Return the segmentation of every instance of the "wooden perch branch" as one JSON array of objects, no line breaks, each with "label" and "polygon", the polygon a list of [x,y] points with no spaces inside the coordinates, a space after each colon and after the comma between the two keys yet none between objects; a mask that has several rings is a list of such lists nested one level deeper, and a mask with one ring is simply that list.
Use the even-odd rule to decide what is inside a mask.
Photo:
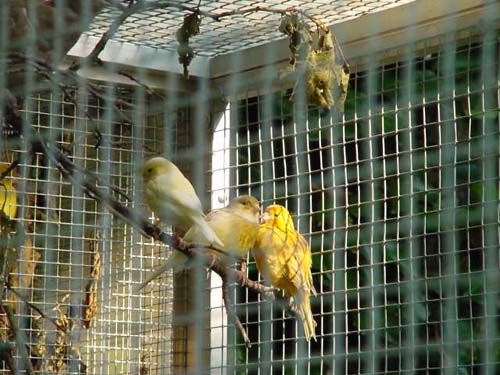
[{"label": "wooden perch branch", "polygon": [[[84,170],[80,169],[74,164],[56,147],[47,141],[38,133],[33,130],[34,136],[33,148],[39,149],[53,161],[63,176],[73,183],[80,183],[83,190],[89,196],[105,206],[116,216],[139,230],[145,235],[172,247],[180,251],[191,258],[197,257],[210,269],[219,275],[223,281],[223,297],[228,315],[233,321],[242,334],[246,345],[250,347],[250,340],[239,318],[231,307],[227,289],[230,282],[235,282],[243,287],[274,299],[274,288],[265,286],[257,282],[251,280],[242,272],[222,265],[215,256],[207,253],[199,245],[189,243],[165,233],[142,216],[137,214],[131,209],[125,206],[118,200],[96,185],[95,177]],[[220,252],[224,252],[212,246],[203,246]],[[81,176],[74,176],[79,172]]]},{"label": "wooden perch branch", "polygon": [[[40,150],[48,156],[55,164],[64,177],[76,184],[80,184],[84,192],[89,196],[107,207],[114,216],[128,223],[138,230],[144,235],[152,238],[176,249],[180,251],[190,258],[199,257],[207,267],[215,272],[224,280],[233,280],[240,285],[257,293],[264,294],[268,297],[273,298],[273,288],[265,286],[257,282],[250,280],[243,272],[230,268],[226,267],[211,255],[203,251],[199,245],[189,243],[174,237],[164,232],[141,215],[138,215],[135,211],[124,205],[118,200],[96,184],[95,177],[84,170],[80,169],[74,164],[56,147],[47,141],[38,133],[33,130],[34,136],[33,147]],[[225,252],[212,246],[204,246],[204,248],[209,248],[221,252]],[[76,176],[77,172],[82,175]]]}]

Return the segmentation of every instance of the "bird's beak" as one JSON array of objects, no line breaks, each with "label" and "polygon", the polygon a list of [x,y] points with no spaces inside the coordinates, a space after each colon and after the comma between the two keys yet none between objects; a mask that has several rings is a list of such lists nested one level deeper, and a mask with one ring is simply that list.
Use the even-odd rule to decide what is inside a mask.
[{"label": "bird's beak", "polygon": [[268,212],[264,212],[261,216],[261,224],[267,223],[270,219],[270,216]]}]

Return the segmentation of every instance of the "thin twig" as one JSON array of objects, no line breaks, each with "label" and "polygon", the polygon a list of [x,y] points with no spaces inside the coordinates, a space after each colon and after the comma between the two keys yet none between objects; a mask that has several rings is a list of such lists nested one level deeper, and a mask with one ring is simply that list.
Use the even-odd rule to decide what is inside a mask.
[{"label": "thin twig", "polygon": [[299,13],[310,20],[325,33],[329,31],[329,29],[327,26],[314,16],[309,15],[306,11],[297,7],[291,7],[283,9],[279,9],[275,8],[258,6],[237,9],[216,14],[214,14],[212,18],[217,21],[218,21],[222,18],[228,17],[236,15],[241,15],[249,13],[262,12],[284,15],[288,13]]},{"label": "thin twig", "polygon": [[342,60],[344,64],[344,69],[345,67],[349,68],[349,65],[341,47],[341,46],[338,41],[335,34],[332,31],[332,36],[334,41],[334,45],[336,49],[337,49]]},{"label": "thin twig", "polygon": [[28,352],[25,346],[28,342],[24,332],[20,331],[15,320],[15,317],[10,306],[7,304],[3,304],[3,310],[5,311],[7,318],[9,322],[9,326],[14,336],[16,343],[17,348],[19,352],[20,356],[23,360],[26,372],[29,375],[34,375],[34,371],[32,365]]},{"label": "thin twig", "polygon": [[9,175],[11,171],[15,168],[16,168],[19,163],[19,161],[18,160],[14,160],[4,172],[0,173],[0,181],[4,179],[7,175]]},{"label": "thin twig", "polygon": [[77,71],[80,67],[88,62],[95,62],[100,63],[98,56],[104,49],[107,43],[113,36],[121,25],[125,20],[127,18],[135,12],[130,12],[134,7],[129,7],[124,9],[117,19],[112,23],[108,29],[102,36],[89,55],[82,60],[74,63],[70,66],[70,71]]},{"label": "thin twig", "polygon": [[13,293],[25,304],[30,308],[38,313],[42,318],[47,320],[51,322],[57,329],[67,334],[67,330],[57,322],[57,320],[48,316],[38,307],[32,303],[27,300],[22,294],[18,292],[7,283],[5,284],[7,288],[7,289]]},{"label": "thin twig", "polygon": [[164,96],[162,95],[156,90],[151,89],[150,87],[131,74],[126,72],[126,71],[121,70],[116,73],[123,76],[134,82],[138,85],[142,87],[148,94],[152,96],[156,96],[164,100]]},{"label": "thin twig", "polygon": [[[88,56],[84,58],[84,60],[73,64],[70,69],[76,71],[87,61],[100,63],[98,56],[104,49],[107,43],[114,35],[127,18],[134,14],[150,10],[164,8],[175,8],[192,12],[197,11],[197,7],[191,7],[175,2],[156,1],[148,2],[140,0],[122,11],[102,36]],[[211,18],[216,19],[216,16],[208,12],[199,11],[200,14]]]},{"label": "thin twig", "polygon": [[222,281],[223,281],[222,288],[223,299],[226,311],[228,318],[232,320],[241,333],[243,337],[246,347],[249,348],[251,347],[251,342],[249,338],[246,330],[243,326],[238,316],[234,310],[229,300],[229,290],[228,292],[229,284],[227,278],[223,278]]},{"label": "thin twig", "polygon": [[305,17],[309,19],[319,28],[324,32],[327,33],[331,30],[320,20],[317,17],[309,15],[305,10],[299,8],[293,7],[295,8],[290,8],[287,10],[291,11],[295,11],[301,14]]},{"label": "thin twig", "polygon": [[[95,98],[104,102],[110,102],[117,115],[124,121],[130,123],[134,122],[117,106],[121,105],[130,109],[135,109],[135,105],[126,101],[115,98],[110,98],[96,85],[87,81],[83,81],[73,70],[60,70],[54,68],[44,60],[28,57],[24,54],[19,52],[9,52],[8,54],[0,54],[7,57],[7,65],[14,63],[20,63],[24,66],[23,71],[27,70],[26,66],[29,66],[55,86],[59,87],[70,102],[76,106],[79,105],[62,82],[65,80],[76,86],[81,87],[89,92]],[[86,114],[89,119],[93,120],[87,112]],[[55,75],[54,72],[58,72],[59,76]],[[8,73],[11,70],[7,69]]]}]

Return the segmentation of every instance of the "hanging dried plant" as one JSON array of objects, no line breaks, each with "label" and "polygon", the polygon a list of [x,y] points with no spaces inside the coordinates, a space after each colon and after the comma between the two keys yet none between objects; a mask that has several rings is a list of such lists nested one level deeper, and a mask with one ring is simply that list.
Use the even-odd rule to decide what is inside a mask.
[{"label": "hanging dried plant", "polygon": [[177,48],[177,52],[179,57],[179,63],[183,64],[183,69],[184,77],[187,78],[189,77],[189,73],[188,68],[195,54],[193,48],[189,44],[189,38],[196,35],[200,33],[201,17],[199,11],[196,11],[192,13],[185,16],[183,23],[179,30],[177,31],[176,36],[177,40],[179,44]]},{"label": "hanging dried plant", "polygon": [[335,105],[339,112],[343,112],[344,103],[346,98],[349,79],[349,67],[343,56],[339,45],[334,43],[334,38],[331,31],[317,20],[313,19],[318,26],[316,35],[317,45],[313,48],[313,35],[299,11],[293,11],[289,14],[284,14],[281,19],[279,31],[287,35],[289,39],[290,58],[289,59],[291,67],[280,73],[285,74],[293,73],[295,77],[295,85],[292,101],[298,87],[305,87],[308,105],[313,105],[323,108],[330,108]]},{"label": "hanging dried plant", "polygon": [[297,12],[291,12],[293,13],[283,15],[280,22],[279,31],[289,36],[290,60],[289,58],[290,65],[295,66],[297,60],[306,60],[308,52],[310,48],[311,38],[308,25],[300,18],[300,14]]},{"label": "hanging dried plant", "polygon": [[87,284],[85,290],[85,295],[83,303],[83,307],[82,326],[87,329],[90,328],[92,319],[94,318],[99,310],[97,296],[98,283],[101,277],[102,273],[102,265],[100,253],[97,246],[94,241],[92,244],[91,270],[90,279]]}]

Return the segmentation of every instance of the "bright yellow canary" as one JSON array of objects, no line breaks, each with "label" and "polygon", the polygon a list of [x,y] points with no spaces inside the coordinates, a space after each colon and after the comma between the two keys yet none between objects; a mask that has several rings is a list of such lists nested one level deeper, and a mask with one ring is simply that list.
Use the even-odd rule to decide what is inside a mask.
[{"label": "bright yellow canary", "polygon": [[[246,256],[253,247],[257,238],[259,227],[259,218],[260,206],[258,201],[254,196],[243,195],[232,200],[226,207],[211,211],[206,217],[206,221],[216,234],[222,241],[225,245],[220,249],[231,256],[226,256],[219,252],[212,250],[207,250],[212,254],[218,256],[222,263],[228,266],[232,264],[237,260]],[[167,270],[172,268],[178,270],[186,268],[188,259],[184,254],[175,250],[168,260],[156,270],[148,276],[138,289],[139,291],[152,280]],[[199,244],[208,244],[200,230],[199,226],[195,225],[188,230],[183,239],[187,242]]]},{"label": "bright yellow canary", "polygon": [[186,229],[196,225],[208,243],[213,245],[222,247],[223,243],[206,222],[204,216],[201,203],[193,187],[189,181],[182,173],[175,164],[165,158],[159,157],[154,157],[146,162],[143,169],[144,187],[144,199],[146,203],[151,209],[163,222]]},{"label": "bright yellow canary", "polygon": [[302,320],[307,341],[312,337],[316,340],[315,331],[316,323],[311,312],[310,299],[310,294],[316,295],[311,272],[312,258],[309,246],[301,234],[296,231],[290,214],[285,207],[278,205],[270,205],[262,217],[258,238],[252,251],[259,271],[263,277],[275,287],[284,290],[286,296],[291,297],[292,310],[296,312]]},{"label": "bright yellow canary", "polygon": [[[10,219],[14,219],[16,215],[17,211],[17,193],[15,189],[9,176],[5,176],[4,178],[0,180],[0,211],[4,214]],[[0,175],[9,168],[9,164],[0,163]]]}]

